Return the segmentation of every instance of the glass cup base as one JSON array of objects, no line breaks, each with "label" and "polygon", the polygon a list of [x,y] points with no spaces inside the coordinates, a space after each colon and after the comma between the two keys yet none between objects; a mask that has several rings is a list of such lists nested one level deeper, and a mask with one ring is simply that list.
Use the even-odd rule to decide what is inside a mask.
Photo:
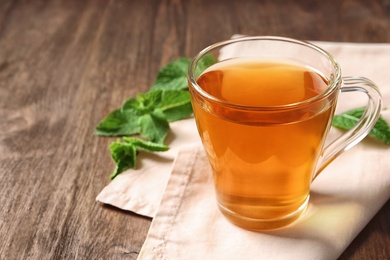
[{"label": "glass cup base", "polygon": [[304,203],[294,212],[280,218],[268,219],[258,219],[242,216],[228,209],[219,203],[218,204],[219,209],[228,220],[235,225],[244,229],[254,231],[264,231],[278,229],[282,228],[292,223],[298,219],[306,210],[308,205],[309,199],[309,195]]}]

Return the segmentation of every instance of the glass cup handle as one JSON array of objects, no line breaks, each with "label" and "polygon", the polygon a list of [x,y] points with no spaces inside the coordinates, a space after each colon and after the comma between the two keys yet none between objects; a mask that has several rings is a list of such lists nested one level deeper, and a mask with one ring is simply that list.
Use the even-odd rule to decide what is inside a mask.
[{"label": "glass cup handle", "polygon": [[343,85],[340,89],[340,92],[352,92],[357,91],[365,93],[368,97],[367,105],[365,111],[360,119],[354,127],[339,137],[323,149],[319,161],[316,171],[313,177],[313,181],[318,176],[321,171],[343,152],[348,150],[361,141],[371,131],[380,115],[382,103],[380,92],[378,88],[373,82],[366,78],[360,77],[343,77]]}]

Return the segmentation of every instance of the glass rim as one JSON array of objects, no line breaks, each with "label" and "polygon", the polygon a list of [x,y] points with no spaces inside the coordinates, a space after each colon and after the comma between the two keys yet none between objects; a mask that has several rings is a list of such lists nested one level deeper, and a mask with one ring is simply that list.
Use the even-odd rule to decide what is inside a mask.
[{"label": "glass rim", "polygon": [[[330,53],[310,42],[286,37],[274,36],[245,36],[218,42],[207,47],[200,51],[191,61],[189,65],[187,76],[189,83],[189,88],[195,90],[203,98],[211,102],[219,103],[229,107],[244,110],[279,110],[292,109],[298,107],[304,106],[323,99],[330,95],[338,88],[341,77],[341,70],[339,65],[335,58]],[[235,43],[249,41],[269,41],[286,42],[304,46],[313,49],[327,58],[331,63],[333,67],[334,76],[328,79],[328,88],[318,95],[305,100],[289,104],[269,106],[261,106],[245,105],[227,101],[216,97],[203,90],[198,84],[196,80],[195,73],[196,66],[199,60],[205,55],[215,49]]]}]

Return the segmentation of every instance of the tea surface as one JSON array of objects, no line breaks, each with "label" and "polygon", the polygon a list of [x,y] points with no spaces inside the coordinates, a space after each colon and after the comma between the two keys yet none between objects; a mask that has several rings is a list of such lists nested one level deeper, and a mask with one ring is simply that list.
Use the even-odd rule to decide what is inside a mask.
[{"label": "tea surface", "polygon": [[328,88],[326,80],[316,72],[305,67],[290,63],[266,62],[259,62],[249,59],[237,59],[219,63],[208,69],[197,81],[203,90],[216,97],[237,104],[252,106],[273,106],[290,104],[302,101],[318,95]]}]

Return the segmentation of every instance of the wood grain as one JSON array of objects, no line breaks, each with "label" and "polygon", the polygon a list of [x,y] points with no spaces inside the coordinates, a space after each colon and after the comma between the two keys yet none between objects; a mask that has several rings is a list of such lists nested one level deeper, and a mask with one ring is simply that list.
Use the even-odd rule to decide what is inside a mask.
[{"label": "wood grain", "polygon": [[[0,0],[0,253],[0,259],[136,259],[150,224],[150,219],[97,203],[94,198],[109,181],[108,176],[114,167],[107,148],[112,139],[93,136],[93,131],[97,123],[110,111],[123,102],[126,98],[149,88],[160,66],[181,56],[191,57],[209,44],[226,39],[236,33],[251,35],[278,35],[311,40],[365,42],[390,42],[390,0],[298,1],[270,0],[266,1],[168,0],[85,0]],[[384,259],[390,255],[390,237],[389,230],[390,206],[389,201],[343,254],[340,259]]]}]

